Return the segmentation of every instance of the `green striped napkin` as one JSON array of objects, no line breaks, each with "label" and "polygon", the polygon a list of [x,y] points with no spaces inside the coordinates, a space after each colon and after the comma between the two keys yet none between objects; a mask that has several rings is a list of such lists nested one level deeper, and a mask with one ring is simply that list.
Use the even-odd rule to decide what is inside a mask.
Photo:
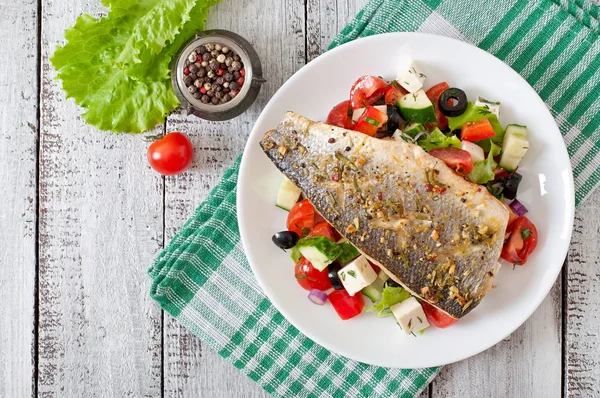
[{"label": "green striped napkin", "polygon": [[[203,341],[275,396],[328,397],[414,397],[435,377],[439,369],[394,369],[371,366],[350,360],[330,352],[298,332],[271,304],[254,278],[241,246],[236,213],[236,187],[239,165],[239,158],[148,271],[153,281],[150,295],[168,312]],[[500,0],[475,3],[469,0],[372,0],[332,43],[332,47],[359,37],[394,31],[420,31],[455,37],[472,43],[504,60],[525,77],[545,101],[556,119],[566,142],[574,170],[577,204],[581,203],[600,182],[600,46],[598,40],[598,7],[584,1],[550,0]]]}]

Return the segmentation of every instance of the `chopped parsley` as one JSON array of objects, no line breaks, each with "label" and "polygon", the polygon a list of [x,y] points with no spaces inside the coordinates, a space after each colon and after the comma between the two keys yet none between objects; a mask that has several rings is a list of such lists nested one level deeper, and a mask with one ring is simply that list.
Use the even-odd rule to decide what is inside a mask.
[{"label": "chopped parsley", "polygon": [[477,110],[480,115],[486,115],[492,113],[489,111],[489,107],[486,105],[483,107],[479,107],[479,109]]},{"label": "chopped parsley", "polygon": [[349,270],[348,272],[347,270],[348,275],[349,275],[354,278],[356,278],[356,272],[353,270]]},{"label": "chopped parsley", "polygon": [[419,77],[422,78],[426,78],[426,75],[422,73],[419,73]]},{"label": "chopped parsley", "polygon": [[414,101],[416,102],[417,100],[417,95],[418,94],[414,93],[412,95]]},{"label": "chopped parsley", "polygon": [[422,319],[418,316],[417,315],[417,319],[418,319],[420,323],[423,323]]},{"label": "chopped parsley", "polygon": [[351,117],[353,115],[353,111],[352,107],[348,107],[347,114],[348,117]]},{"label": "chopped parsley", "polygon": [[342,279],[342,281],[345,281],[345,276],[346,276],[345,272],[341,272],[340,275]]},{"label": "chopped parsley", "polygon": [[379,122],[375,119],[368,116],[365,116],[365,121],[374,126],[377,127],[379,126]]},{"label": "chopped parsley", "polygon": [[408,323],[408,328],[411,328],[412,320],[412,318],[411,318]]},{"label": "chopped parsley", "polygon": [[531,232],[529,228],[526,228],[521,231],[521,235],[523,239],[526,239],[531,236]]}]

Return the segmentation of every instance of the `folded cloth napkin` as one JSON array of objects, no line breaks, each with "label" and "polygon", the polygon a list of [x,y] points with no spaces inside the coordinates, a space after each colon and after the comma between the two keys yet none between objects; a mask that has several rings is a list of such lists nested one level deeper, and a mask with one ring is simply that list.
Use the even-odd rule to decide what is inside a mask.
[{"label": "folded cloth napkin", "polygon": [[[305,337],[276,310],[265,296],[253,275],[241,246],[236,213],[236,187],[239,165],[239,158],[216,187],[160,255],[149,271],[152,280],[151,295],[163,308],[203,341],[275,396],[330,397],[413,397],[421,392],[438,372],[440,368],[420,369],[390,369],[362,364],[334,354]],[[556,119],[566,142],[574,170],[577,204],[581,203],[600,182],[600,46],[598,39],[598,8],[584,0],[573,1],[563,0],[503,0],[475,3],[465,0],[372,0],[332,43],[332,47],[359,37],[394,31],[418,31],[450,36],[473,43],[499,57],[524,76],[545,101]]]}]

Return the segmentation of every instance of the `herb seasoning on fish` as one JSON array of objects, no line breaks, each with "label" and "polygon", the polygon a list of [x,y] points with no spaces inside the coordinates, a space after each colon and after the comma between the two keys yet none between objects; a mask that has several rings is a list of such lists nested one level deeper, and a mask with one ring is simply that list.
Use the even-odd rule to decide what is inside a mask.
[{"label": "herb seasoning on fish", "polygon": [[[418,146],[401,141],[385,141],[356,132],[311,121],[293,113],[288,113],[277,128],[267,133],[261,143],[262,148],[275,165],[302,191],[318,212],[355,246],[410,291],[455,318],[460,318],[475,308],[492,286],[493,275],[497,274],[499,257],[508,220],[508,212],[505,206],[485,190],[457,175],[442,162],[426,153]],[[319,167],[297,167],[302,163]],[[282,146],[287,150],[283,153],[277,150]]]}]

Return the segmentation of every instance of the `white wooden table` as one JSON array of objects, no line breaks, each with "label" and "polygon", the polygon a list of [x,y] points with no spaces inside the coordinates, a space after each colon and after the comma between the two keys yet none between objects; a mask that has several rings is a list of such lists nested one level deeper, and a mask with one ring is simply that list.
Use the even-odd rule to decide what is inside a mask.
[{"label": "white wooden table", "polygon": [[[211,10],[207,27],[231,29],[249,39],[261,56],[266,83],[252,109],[236,119],[220,123],[204,122],[192,117],[171,116],[156,132],[179,130],[191,135],[197,154],[192,169],[180,177],[162,178],[150,169],[145,158],[147,144],[141,136],[117,135],[96,131],[83,122],[73,101],[66,101],[48,59],[57,44],[63,42],[63,31],[82,12],[103,13],[99,0],[0,0],[0,180],[2,184],[0,214],[0,397],[143,397],[262,397],[268,395],[166,315],[150,298],[146,268],[241,152],[253,124],[264,105],[281,84],[308,61],[322,53],[333,38],[368,0],[225,0]],[[521,397],[600,396],[600,318],[600,190],[577,213],[568,263],[556,284],[534,315],[506,340],[478,356],[446,367],[423,395],[435,397]]]}]

